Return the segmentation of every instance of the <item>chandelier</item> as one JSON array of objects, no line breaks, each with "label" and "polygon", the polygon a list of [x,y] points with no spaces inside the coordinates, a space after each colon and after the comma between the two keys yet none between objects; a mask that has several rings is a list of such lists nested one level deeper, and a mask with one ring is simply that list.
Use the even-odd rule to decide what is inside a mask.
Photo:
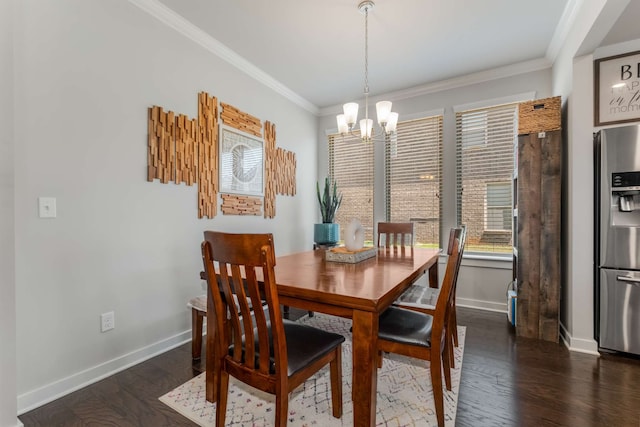
[{"label": "chandelier", "polygon": [[[359,11],[365,15],[365,83],[364,87],[365,103],[365,118],[360,120],[360,138],[365,142],[371,142],[373,139],[373,120],[368,117],[368,97],[369,93],[368,80],[368,17],[369,11],[373,9],[375,5],[373,1],[366,0],[361,2],[358,6]],[[392,102],[388,101],[380,101],[376,103],[377,120],[385,135],[390,135],[395,133],[398,119],[398,113],[391,112]],[[353,133],[357,119],[359,104],[354,102],[343,104],[343,114],[337,115],[338,132],[343,135]]]}]

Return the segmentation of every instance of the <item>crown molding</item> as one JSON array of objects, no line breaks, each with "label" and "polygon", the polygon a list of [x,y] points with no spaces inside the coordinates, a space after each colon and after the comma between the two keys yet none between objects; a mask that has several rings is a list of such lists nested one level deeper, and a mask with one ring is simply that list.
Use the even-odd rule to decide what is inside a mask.
[{"label": "crown molding", "polygon": [[557,25],[549,45],[547,49],[545,57],[552,63],[554,63],[561,49],[565,42],[577,16],[579,10],[584,0],[569,0],[566,5],[562,15]]},{"label": "crown molding", "polygon": [[609,45],[598,47],[593,53],[593,58],[594,60],[636,51],[640,50],[640,39],[636,39]]},{"label": "crown molding", "polygon": [[[398,91],[391,92],[374,97],[370,97],[369,100],[375,103],[378,99],[383,99],[391,101],[398,101],[410,98],[458,88],[513,76],[530,72],[542,70],[550,68],[552,64],[545,58],[539,58],[479,72],[414,87]],[[342,109],[342,105],[335,105],[320,109],[319,115],[324,116],[341,113]],[[361,99],[353,102],[363,102],[365,99]]]},{"label": "crown molding", "polygon": [[456,113],[464,111],[490,107],[493,106],[506,104],[517,103],[534,100],[536,96],[536,91],[531,91],[498,98],[489,99],[475,102],[457,105],[452,107],[453,112]]},{"label": "crown molding", "polygon": [[157,0],[128,0],[129,2],[189,39],[195,42],[210,52],[219,57],[248,75],[304,109],[315,115],[319,115],[319,108],[293,91],[214,38]]},{"label": "crown molding", "polygon": [[[302,108],[317,116],[323,116],[340,113],[342,105],[319,108],[287,87],[181,16],[157,0],[128,0],[129,2],[222,59]],[[370,98],[374,103],[377,98],[396,101],[495,80],[529,72],[550,68],[552,63],[549,59],[552,51],[556,56],[559,48],[566,37],[566,31],[558,31],[564,24],[573,20],[578,6],[583,0],[569,0],[549,48],[547,52],[547,57],[518,63],[414,87]]]}]

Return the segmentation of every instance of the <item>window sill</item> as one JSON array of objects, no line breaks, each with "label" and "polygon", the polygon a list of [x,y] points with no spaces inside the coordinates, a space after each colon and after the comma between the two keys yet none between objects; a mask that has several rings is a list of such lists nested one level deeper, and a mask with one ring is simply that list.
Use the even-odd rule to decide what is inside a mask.
[{"label": "window sill", "polygon": [[[470,267],[487,268],[497,269],[512,270],[513,264],[513,258],[511,254],[498,255],[476,254],[464,254],[463,256],[462,265]],[[439,263],[446,264],[447,254],[442,254]]]}]

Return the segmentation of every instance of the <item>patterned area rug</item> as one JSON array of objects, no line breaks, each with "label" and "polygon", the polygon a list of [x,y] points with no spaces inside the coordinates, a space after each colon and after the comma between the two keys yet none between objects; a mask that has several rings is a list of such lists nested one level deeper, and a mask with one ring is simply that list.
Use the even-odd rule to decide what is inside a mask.
[{"label": "patterned area rug", "polygon": [[[377,426],[437,426],[428,362],[396,355],[385,355],[383,366],[378,372],[377,410],[376,421]],[[317,313],[314,317],[304,317],[298,321],[320,328],[342,334],[347,338],[343,345],[343,414],[341,420],[332,417],[329,371],[327,366],[290,394],[288,426],[306,427],[353,426],[353,406],[351,401],[352,381],[352,358],[350,320]],[[275,397],[245,385],[231,377],[230,381],[226,422],[226,426],[273,426]],[[215,405],[205,401],[205,374],[203,373],[159,398],[163,403],[203,427],[215,425]],[[444,391],[445,425],[455,427],[455,420],[466,327],[458,327],[460,347],[455,349],[455,368],[452,372],[452,392]]]}]

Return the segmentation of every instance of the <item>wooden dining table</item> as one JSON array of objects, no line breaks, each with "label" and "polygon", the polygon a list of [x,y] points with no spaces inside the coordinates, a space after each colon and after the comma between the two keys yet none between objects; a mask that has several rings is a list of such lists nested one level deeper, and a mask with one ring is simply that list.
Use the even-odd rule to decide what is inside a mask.
[{"label": "wooden dining table", "polygon": [[[321,250],[303,252],[277,257],[275,269],[276,281],[280,303],[305,310],[324,313],[352,319],[352,344],[353,426],[375,426],[376,420],[378,316],[388,307],[417,279],[428,272],[430,286],[438,287],[438,260],[440,249],[407,248],[379,248],[375,257],[353,264],[325,260],[325,251]],[[208,337],[214,337],[213,322],[207,322],[206,373],[206,399],[211,402],[216,401],[215,388],[216,381],[214,343]],[[212,307],[209,302],[207,317],[213,319]]]}]

